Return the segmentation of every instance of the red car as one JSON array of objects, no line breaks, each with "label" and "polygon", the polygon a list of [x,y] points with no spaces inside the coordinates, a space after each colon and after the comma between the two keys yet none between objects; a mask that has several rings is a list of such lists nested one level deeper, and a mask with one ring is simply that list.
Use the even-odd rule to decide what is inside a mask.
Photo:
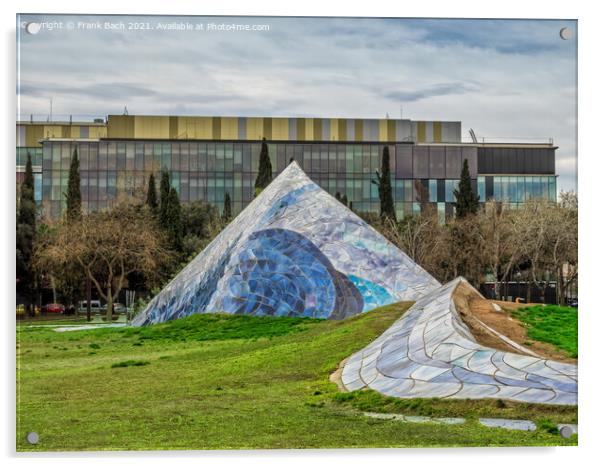
[{"label": "red car", "polygon": [[50,303],[45,306],[45,312],[48,313],[58,313],[63,314],[65,311],[65,306],[61,304],[57,303]]}]

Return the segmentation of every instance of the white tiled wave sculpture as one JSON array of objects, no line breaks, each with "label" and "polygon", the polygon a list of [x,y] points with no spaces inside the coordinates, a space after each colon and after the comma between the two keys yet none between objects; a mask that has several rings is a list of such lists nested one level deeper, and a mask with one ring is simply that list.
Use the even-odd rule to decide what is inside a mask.
[{"label": "white tiled wave sculpture", "polygon": [[414,300],[440,287],[439,282],[349,209],[312,181],[294,161],[151,301],[145,310],[135,317],[132,325],[148,325],[200,313],[220,312],[255,315],[301,316],[321,318],[340,319],[397,301]]},{"label": "white tiled wave sculpture", "polygon": [[389,396],[403,398],[425,398],[470,399],[493,398],[517,401],[565,405],[577,405],[577,366],[545,359],[491,349],[478,344],[456,311],[452,296],[455,289],[464,279],[460,277],[418,300],[408,311],[378,338],[364,349],[351,356],[345,364],[342,373],[342,384],[350,391],[369,388]]}]

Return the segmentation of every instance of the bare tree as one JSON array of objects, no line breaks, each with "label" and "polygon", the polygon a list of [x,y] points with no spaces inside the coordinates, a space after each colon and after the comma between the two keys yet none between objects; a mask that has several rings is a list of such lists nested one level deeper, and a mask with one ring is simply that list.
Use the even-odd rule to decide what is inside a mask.
[{"label": "bare tree", "polygon": [[135,272],[143,274],[150,283],[159,281],[162,271],[171,258],[170,254],[164,246],[165,242],[164,233],[158,228],[149,212],[138,204],[121,202],[109,210],[84,215],[80,221],[70,224],[61,224],[56,227],[52,235],[48,236],[46,242],[37,248],[37,261],[41,268],[58,270],[73,263],[78,264],[95,287],[99,294],[107,302],[107,320],[112,320],[113,304],[126,283],[128,275]]},{"label": "bare tree", "polygon": [[498,201],[490,200],[485,205],[478,213],[479,226],[483,245],[481,252],[482,260],[494,277],[494,297],[501,300],[500,283],[506,281],[511,272],[515,266],[520,255],[518,244],[514,236],[514,211],[510,210],[508,206]]}]

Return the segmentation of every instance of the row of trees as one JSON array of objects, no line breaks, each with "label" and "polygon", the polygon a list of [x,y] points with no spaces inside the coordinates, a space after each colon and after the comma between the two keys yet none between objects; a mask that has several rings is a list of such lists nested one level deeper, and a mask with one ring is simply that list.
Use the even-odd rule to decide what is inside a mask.
[{"label": "row of trees", "polygon": [[494,293],[497,300],[502,298],[501,284],[516,280],[528,283],[527,301],[531,300],[534,292],[542,296],[549,281],[555,281],[557,286],[557,301],[566,305],[567,289],[577,280],[578,262],[577,252],[578,230],[577,199],[575,193],[561,193],[559,204],[542,199],[529,199],[520,209],[513,209],[507,204],[490,200],[480,206],[478,197],[472,188],[468,162],[464,161],[458,189],[454,190],[455,201],[455,217],[441,223],[435,204],[429,202],[428,193],[420,182],[416,183],[417,201],[421,208],[420,214],[407,217],[397,222],[391,191],[388,149],[384,147],[381,172],[377,172],[375,182],[379,186],[380,204],[380,218],[372,223],[390,240],[441,282],[446,282],[460,275],[464,276],[478,287],[488,279],[494,281]]},{"label": "row of trees", "polygon": [[[21,185],[17,211],[17,291],[30,302],[36,301],[35,297],[42,288],[51,287],[54,292],[53,300],[57,301],[57,289],[65,302],[75,303],[87,294],[89,300],[91,285],[107,304],[107,318],[111,318],[113,306],[124,286],[151,288],[160,285],[176,273],[218,234],[232,218],[231,194],[225,193],[222,215],[215,206],[201,200],[181,205],[177,190],[172,186],[168,171],[161,171],[158,193],[154,174],[149,177],[146,192],[137,191],[115,200],[110,208],[100,212],[84,213],[82,209],[78,154],[75,150],[71,162],[66,198],[66,207],[64,217],[55,221],[47,219],[37,223],[33,175],[30,156],[28,156],[24,180]],[[272,180],[272,169],[265,139],[262,144],[259,172],[255,185],[255,194],[259,194]]]},{"label": "row of trees", "polygon": [[[154,175],[150,176],[145,192],[135,192],[126,198],[117,199],[110,209],[94,213],[83,213],[79,175],[79,159],[75,151],[70,168],[64,219],[37,223],[31,162],[29,156],[19,198],[17,217],[17,286],[19,293],[32,299],[42,286],[60,290],[66,302],[75,302],[84,296],[86,281],[108,303],[108,314],[112,314],[112,305],[124,287],[149,289],[163,283],[209,243],[232,218],[231,196],[226,192],[222,214],[213,206],[201,200],[181,205],[177,191],[171,184],[168,171],[161,172],[158,193]],[[417,182],[417,199],[422,213],[397,221],[392,192],[389,152],[387,146],[383,150],[382,165],[373,182],[379,187],[380,216],[370,222],[414,260],[442,282],[462,274],[477,286],[493,276],[496,298],[502,294],[499,284],[518,277],[532,284],[534,290],[542,292],[545,284],[551,280],[557,281],[559,301],[565,301],[566,289],[577,279],[577,208],[575,195],[563,194],[559,204],[530,199],[521,209],[510,209],[507,205],[490,201],[479,208],[479,199],[472,190],[468,165],[465,160],[458,189],[454,192],[456,217],[442,224],[426,190]],[[255,197],[272,181],[272,168],[265,138],[260,151],[259,171],[255,184]],[[340,194],[336,197],[351,208],[353,204]]]}]

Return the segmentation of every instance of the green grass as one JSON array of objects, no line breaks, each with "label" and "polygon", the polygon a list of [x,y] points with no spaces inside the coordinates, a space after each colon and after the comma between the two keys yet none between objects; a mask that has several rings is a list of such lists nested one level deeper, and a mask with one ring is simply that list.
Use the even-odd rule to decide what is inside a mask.
[{"label": "green grass", "polygon": [[513,317],[518,319],[525,324],[527,331],[527,336],[533,340],[549,343],[565,353],[570,357],[574,358],[578,358],[578,312],[576,308],[552,305],[538,305],[518,309],[512,312]]},{"label": "green grass", "polygon": [[[545,430],[526,432],[487,428],[472,421],[462,425],[412,424],[366,417],[362,412],[366,408],[374,409],[373,403],[358,405],[342,400],[336,385],[329,381],[329,375],[341,361],[376,338],[408,309],[409,303],[401,303],[376,310],[344,321],[204,315],[143,329],[115,328],[59,333],[47,328],[18,327],[17,432],[17,450],[23,451],[190,449],[329,448],[518,445],[575,445],[578,438],[564,439]],[[423,404],[437,407],[432,413],[460,412],[468,417],[475,403],[425,400]],[[570,422],[576,418],[576,409],[551,408],[544,417]],[[544,415],[535,404],[516,411],[517,417],[538,419]],[[25,435],[31,430],[40,434],[38,445],[26,444]],[[145,361],[147,365],[111,368],[126,361]],[[422,412],[424,408],[403,406],[405,414]]]},{"label": "green grass", "polygon": [[129,367],[142,366],[150,364],[150,362],[149,361],[137,360],[127,360],[121,362],[115,363],[111,365],[111,368],[120,368]]}]

